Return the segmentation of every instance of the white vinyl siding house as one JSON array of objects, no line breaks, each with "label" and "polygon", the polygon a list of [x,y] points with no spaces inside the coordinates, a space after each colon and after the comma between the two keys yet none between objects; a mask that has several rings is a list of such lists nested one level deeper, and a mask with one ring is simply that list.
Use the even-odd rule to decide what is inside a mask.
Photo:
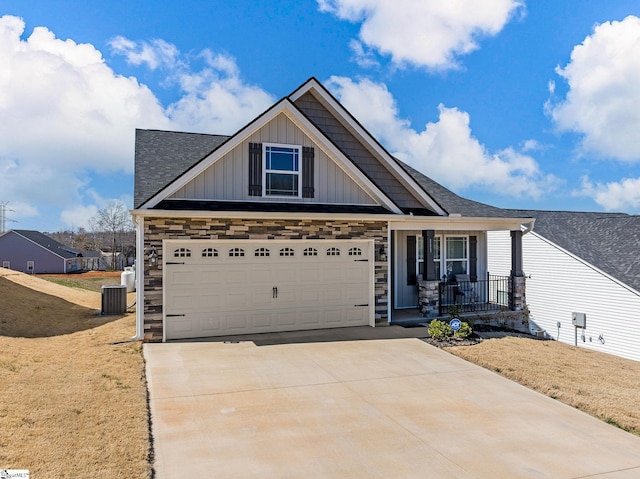
[{"label": "white vinyl siding house", "polygon": [[[530,313],[530,328],[544,330],[549,338],[579,347],[598,351],[640,361],[640,293],[634,289],[542,236],[534,231],[523,236],[523,266],[527,279],[527,303]],[[510,268],[508,255],[499,255],[509,244],[509,235],[502,232],[488,232],[488,250],[489,268],[492,273],[508,274]],[[572,313],[584,313],[586,317],[586,328],[575,328],[572,322]]]}]

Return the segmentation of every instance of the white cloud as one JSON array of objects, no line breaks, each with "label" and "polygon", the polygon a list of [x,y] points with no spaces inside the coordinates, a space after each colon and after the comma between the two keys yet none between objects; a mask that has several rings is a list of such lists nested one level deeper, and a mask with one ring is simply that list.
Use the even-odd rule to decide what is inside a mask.
[{"label": "white cloud", "polygon": [[272,105],[275,99],[259,87],[246,84],[241,78],[235,59],[227,55],[212,53],[206,49],[202,54],[207,66],[196,73],[186,70],[178,71],[175,75],[184,94],[182,98],[168,107],[166,111],[176,128],[210,133],[231,134]]},{"label": "white cloud", "polygon": [[171,67],[175,66],[179,52],[175,46],[161,39],[155,39],[148,42],[135,42],[121,36],[117,36],[108,43],[114,53],[125,56],[128,63],[136,66],[146,64],[152,71],[162,66]]},{"label": "white cloud", "polygon": [[374,52],[370,49],[366,48],[362,43],[354,39],[352,39],[349,44],[349,46],[353,54],[353,60],[362,68],[369,68],[378,67],[381,65],[376,58]]},{"label": "white cloud", "polygon": [[568,82],[569,90],[564,101],[546,106],[560,130],[576,132],[583,135],[582,148],[585,153],[591,153],[601,157],[627,161],[640,161],[640,141],[638,141],[640,129],[640,17],[629,16],[622,21],[607,22],[596,26],[592,34],[572,50],[570,62],[563,68],[558,68],[557,73]]},{"label": "white cloud", "polygon": [[599,182],[594,183],[587,177],[583,177],[580,191],[575,191],[573,195],[590,197],[607,211],[623,211],[640,213],[640,178],[625,178],[618,182],[603,183]]},{"label": "white cloud", "polygon": [[342,77],[331,77],[327,84],[328,88],[338,97],[344,106],[358,118],[372,135],[380,140],[393,155],[434,179],[455,190],[475,186],[506,195],[538,198],[558,185],[559,180],[551,175],[544,175],[534,159],[512,148],[508,148],[492,154],[471,134],[469,113],[440,105],[438,122],[428,123],[422,131],[415,131],[408,121],[401,118],[394,98],[385,86],[365,79],[358,82]]},{"label": "white cloud", "polygon": [[470,52],[478,48],[478,40],[484,37],[496,35],[517,12],[524,12],[523,2],[519,0],[485,0],[478,2],[458,0],[317,0],[320,11],[331,13],[341,19],[356,23],[362,23],[358,38],[362,43],[384,55],[390,55],[393,62],[398,65],[408,64],[435,69],[448,69],[456,66],[456,57]]},{"label": "white cloud", "polygon": [[77,205],[70,208],[64,209],[61,214],[61,220],[71,229],[83,228],[88,229],[91,227],[90,222],[97,214],[99,208],[95,205]]},{"label": "white cloud", "polygon": [[[79,44],[70,39],[62,40],[45,27],[36,27],[24,40],[25,24],[21,18],[7,15],[0,17],[0,153],[0,200],[22,205],[25,214],[44,213],[45,206],[65,209],[63,223],[74,216],[73,212],[87,211],[97,205],[87,194],[87,188],[99,188],[96,175],[133,174],[134,128],[175,129],[213,133],[231,133],[271,104],[272,98],[258,87],[245,84],[233,57],[203,52],[204,68],[194,74],[174,46],[162,40],[135,42],[119,36],[110,43],[114,52],[125,56],[129,63],[162,70],[178,87],[183,95],[179,100],[165,108],[147,86],[138,82],[135,77],[123,77],[107,65],[100,51],[90,44]],[[110,191],[100,191],[107,198]]]}]

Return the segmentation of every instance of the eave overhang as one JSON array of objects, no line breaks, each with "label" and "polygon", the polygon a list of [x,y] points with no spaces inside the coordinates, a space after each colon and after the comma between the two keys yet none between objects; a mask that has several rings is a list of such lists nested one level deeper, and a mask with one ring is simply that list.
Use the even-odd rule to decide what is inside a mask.
[{"label": "eave overhang", "polygon": [[424,216],[385,214],[322,213],[282,212],[234,211],[204,211],[182,210],[139,209],[129,211],[134,218],[173,218],[230,219],[302,220],[337,221],[343,220],[354,221],[388,222],[390,230],[423,230],[427,229],[460,231],[465,230],[489,231],[512,230],[520,230],[523,225],[531,224],[534,220],[533,218],[517,218],[445,216]]}]

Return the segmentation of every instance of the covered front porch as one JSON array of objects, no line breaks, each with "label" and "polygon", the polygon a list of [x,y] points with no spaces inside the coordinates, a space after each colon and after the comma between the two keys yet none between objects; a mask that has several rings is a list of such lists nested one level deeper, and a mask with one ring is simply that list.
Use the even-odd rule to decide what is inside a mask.
[{"label": "covered front porch", "polygon": [[[450,221],[444,224],[441,218],[419,224],[398,223],[391,226],[390,243],[391,265],[389,322],[393,324],[419,323],[438,318],[450,318],[454,316],[528,331],[528,314],[526,306],[526,280],[522,267],[522,237],[527,231],[517,219],[490,218]],[[510,274],[506,276],[492,275],[488,268],[487,230],[507,230],[511,232],[511,251],[503,252],[503,261],[511,263]]]}]

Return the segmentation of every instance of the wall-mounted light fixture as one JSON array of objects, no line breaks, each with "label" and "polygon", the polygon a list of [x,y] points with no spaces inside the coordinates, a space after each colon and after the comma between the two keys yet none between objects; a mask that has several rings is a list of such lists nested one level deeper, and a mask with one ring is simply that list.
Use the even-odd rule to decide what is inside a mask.
[{"label": "wall-mounted light fixture", "polygon": [[379,247],[378,254],[378,260],[381,261],[386,261],[386,252],[384,244]]},{"label": "wall-mounted light fixture", "polygon": [[155,249],[151,249],[151,250],[148,256],[148,262],[149,266],[157,266],[158,262],[158,257],[157,253]]}]

